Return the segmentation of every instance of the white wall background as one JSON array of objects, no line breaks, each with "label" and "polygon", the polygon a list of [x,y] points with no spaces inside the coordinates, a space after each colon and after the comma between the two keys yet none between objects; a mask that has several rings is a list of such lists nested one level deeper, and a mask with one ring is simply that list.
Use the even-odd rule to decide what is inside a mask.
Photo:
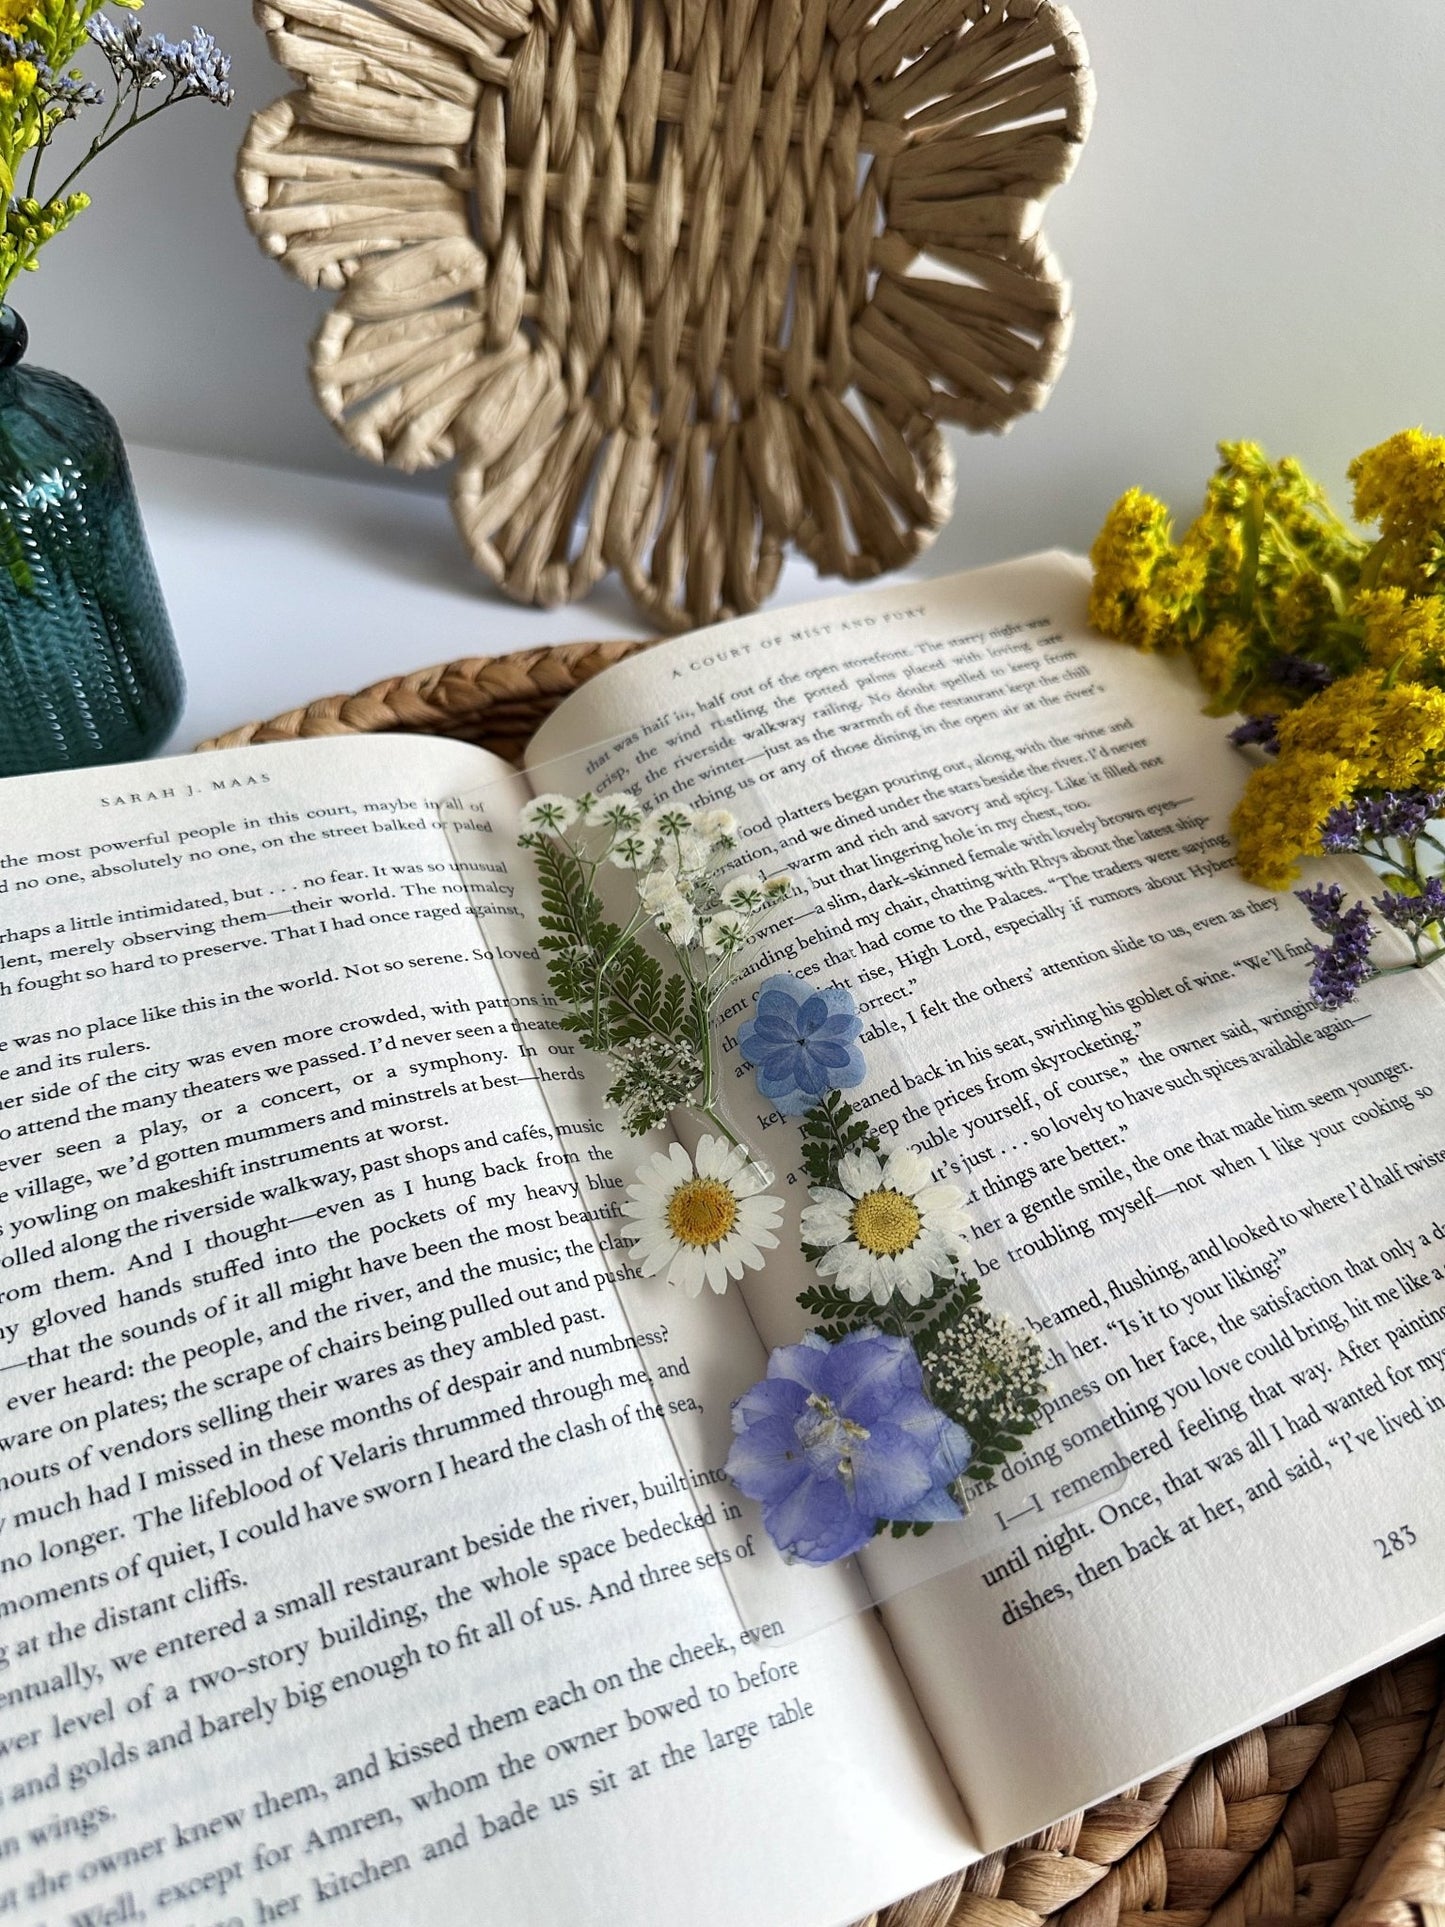
[{"label": "white wall background", "polygon": [[[1445,429],[1445,11],[1438,0],[1074,0],[1099,76],[1095,131],[1073,179],[1051,203],[1047,232],[1076,284],[1077,329],[1071,362],[1049,407],[1001,440],[961,440],[958,522],[941,544],[951,562],[982,560],[1056,542],[1085,547],[1113,495],[1135,480],[1192,509],[1219,437],[1247,435],[1301,456],[1344,495],[1343,469],[1351,453],[1405,424]],[[148,0],[147,21],[174,34],[197,17],[234,53],[239,99],[231,113],[187,103],[120,148],[91,180],[96,205],[17,291],[38,362],[65,369],[103,395],[135,441],[360,477],[373,471],[343,448],[309,402],[305,346],[326,301],[296,286],[251,240],[234,197],[230,173],[246,115],[285,88],[243,0]]]}]

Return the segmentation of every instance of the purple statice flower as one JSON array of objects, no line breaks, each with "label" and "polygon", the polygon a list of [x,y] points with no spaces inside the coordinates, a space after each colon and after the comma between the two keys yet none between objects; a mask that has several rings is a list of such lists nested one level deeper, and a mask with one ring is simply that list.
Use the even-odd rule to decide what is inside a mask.
[{"label": "purple statice flower", "polygon": [[819,1566],[849,1557],[867,1543],[882,1522],[955,1522],[964,1516],[950,1489],[967,1468],[973,1450],[971,1437],[926,1398],[919,1360],[907,1340],[864,1327],[831,1345],[815,1332],[770,1354],[767,1376],[732,1404],[734,1439],[724,1470],[745,1495],[761,1503],[764,1528],[784,1557]]},{"label": "purple statice flower", "polygon": [[1229,741],[1237,747],[1257,746],[1271,753],[1278,753],[1277,717],[1273,715],[1251,716],[1229,733]]},{"label": "purple statice flower", "polygon": [[1315,927],[1330,935],[1338,934],[1341,922],[1341,911],[1344,893],[1339,884],[1321,885],[1295,891],[1296,897],[1304,904]]},{"label": "purple statice flower", "polygon": [[1356,991],[1376,973],[1368,953],[1376,932],[1366,905],[1358,901],[1347,910],[1342,909],[1343,893],[1338,884],[1295,892],[1308,909],[1315,926],[1331,936],[1329,945],[1313,947],[1314,961],[1310,977],[1311,1000],[1324,1009],[1334,1009],[1352,1001]]},{"label": "purple statice flower", "polygon": [[1434,877],[1427,880],[1418,894],[1387,892],[1374,899],[1376,907],[1389,924],[1413,936],[1429,925],[1445,919],[1445,878]]},{"label": "purple statice flower", "polygon": [[159,34],[143,36],[139,21],[132,17],[119,29],[108,15],[98,14],[88,22],[88,33],[119,79],[130,79],[138,89],[167,85],[175,98],[197,97],[228,107],[234,101],[230,61],[207,30],[194,26],[189,36],[172,43]]},{"label": "purple statice flower", "polygon": [[1421,790],[1384,791],[1359,800],[1356,807],[1361,832],[1379,838],[1393,837],[1412,842],[1439,812],[1442,801],[1441,792]]},{"label": "purple statice flower", "polygon": [[1324,665],[1304,656],[1285,653],[1273,659],[1269,668],[1270,677],[1281,688],[1304,696],[1315,695],[1335,681],[1335,673]]},{"label": "purple statice flower", "polygon": [[1358,807],[1353,804],[1342,804],[1331,810],[1321,826],[1321,847],[1326,853],[1337,854],[1353,852],[1358,849],[1362,832]]},{"label": "purple statice flower", "polygon": [[98,89],[77,74],[56,72],[48,63],[43,49],[33,40],[19,40],[13,35],[0,33],[0,63],[12,69],[17,61],[24,60],[37,68],[38,90],[46,105],[47,114],[53,114],[59,109],[59,119],[72,120],[82,108],[101,104],[103,97]]},{"label": "purple statice flower", "polygon": [[812,1110],[830,1089],[850,1089],[862,1082],[867,1070],[857,1041],[862,1027],[855,1000],[848,990],[837,986],[817,989],[799,977],[781,973],[770,978],[758,992],[755,1015],[740,1027],[737,1040],[743,1060],[756,1067],[757,1090],[785,1116],[801,1116]]}]

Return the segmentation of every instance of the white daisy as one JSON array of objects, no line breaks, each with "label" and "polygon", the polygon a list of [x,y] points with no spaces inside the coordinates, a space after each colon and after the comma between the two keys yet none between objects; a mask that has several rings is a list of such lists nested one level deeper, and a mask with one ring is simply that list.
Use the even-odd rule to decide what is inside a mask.
[{"label": "white daisy", "polygon": [[620,1210],[632,1223],[633,1258],[644,1276],[665,1275],[666,1280],[696,1297],[705,1284],[718,1294],[747,1270],[762,1269],[764,1251],[777,1247],[776,1231],[783,1209],[781,1200],[764,1193],[764,1179],[743,1150],[716,1136],[703,1136],[694,1160],[677,1144],[643,1162]]},{"label": "white daisy", "polygon": [[827,1187],[810,1190],[811,1203],[801,1213],[801,1233],[804,1244],[825,1250],[816,1267],[821,1276],[836,1275],[839,1287],[857,1301],[870,1297],[881,1306],[896,1293],[913,1305],[929,1292],[934,1276],[951,1277],[966,1249],[969,1220],[962,1191],[955,1185],[935,1182],[930,1163],[914,1150],[900,1147],[883,1162],[868,1149],[844,1155],[837,1166],[840,1189]]},{"label": "white daisy", "polygon": [[722,912],[707,919],[702,928],[703,946],[707,954],[723,957],[729,956],[741,946],[748,936],[748,920],[734,912]]},{"label": "white daisy", "polygon": [[575,799],[559,793],[544,793],[530,800],[521,811],[521,825],[525,832],[541,831],[551,834],[559,834],[576,822],[579,815],[579,806]]},{"label": "white daisy", "polygon": [[585,813],[585,822],[592,827],[607,826],[619,831],[635,830],[643,824],[644,813],[635,796],[628,792],[615,792],[592,797]]}]

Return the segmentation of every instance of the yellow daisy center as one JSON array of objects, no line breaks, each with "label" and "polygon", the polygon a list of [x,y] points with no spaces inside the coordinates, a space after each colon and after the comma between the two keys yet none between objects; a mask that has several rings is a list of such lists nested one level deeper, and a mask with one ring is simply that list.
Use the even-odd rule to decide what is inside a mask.
[{"label": "yellow daisy center", "polygon": [[895,1190],[883,1188],[868,1192],[856,1202],[851,1215],[851,1229],[856,1242],[871,1255],[878,1257],[897,1255],[911,1248],[922,1228],[921,1215],[911,1200]]},{"label": "yellow daisy center", "polygon": [[738,1216],[738,1204],[735,1194],[726,1184],[716,1179],[694,1178],[677,1187],[669,1199],[666,1211],[666,1222],[671,1233],[681,1244],[700,1248],[719,1242],[732,1231]]}]

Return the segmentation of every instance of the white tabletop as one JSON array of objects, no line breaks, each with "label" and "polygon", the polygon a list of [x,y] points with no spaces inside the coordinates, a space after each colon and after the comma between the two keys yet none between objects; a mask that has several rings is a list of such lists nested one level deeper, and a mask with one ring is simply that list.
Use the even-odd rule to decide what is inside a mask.
[{"label": "white tabletop", "polygon": [[[349,481],[132,445],[130,453],[144,518],[185,667],[188,703],[169,747],[176,753],[228,728],[439,661],[561,641],[650,634],[615,578],[603,580],[585,602],[547,611],[519,606],[500,594],[473,568],[456,534],[445,496],[380,481]],[[915,570],[929,575],[999,558],[1021,543],[1002,527],[975,519],[954,521]],[[808,562],[792,559],[785,568],[775,601],[785,603],[840,591],[837,582],[820,580]]]}]

